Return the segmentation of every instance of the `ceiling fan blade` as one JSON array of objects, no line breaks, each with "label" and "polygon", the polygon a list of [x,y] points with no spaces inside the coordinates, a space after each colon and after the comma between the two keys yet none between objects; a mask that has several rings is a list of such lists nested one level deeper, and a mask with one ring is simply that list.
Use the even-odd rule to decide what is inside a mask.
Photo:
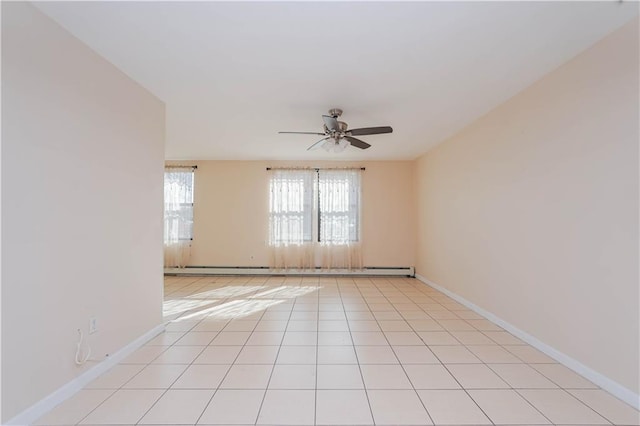
[{"label": "ceiling fan blade", "polygon": [[324,133],[312,132],[294,132],[280,131],[279,134],[301,134],[318,135],[325,135]]},{"label": "ceiling fan blade", "polygon": [[386,126],[380,127],[373,127],[365,128],[351,129],[346,132],[349,135],[357,136],[366,135],[383,134],[388,133],[392,133],[393,130],[392,127]]},{"label": "ceiling fan blade", "polygon": [[307,150],[308,151],[315,149],[320,146],[320,144],[328,139],[330,139],[330,136],[329,136],[322,139],[310,146]]},{"label": "ceiling fan blade", "polygon": [[323,119],[326,126],[329,130],[330,131],[340,131],[340,127],[337,119],[333,117],[329,116],[323,115]]},{"label": "ceiling fan blade", "polygon": [[366,149],[370,147],[371,145],[363,141],[356,138],[354,138],[350,136],[344,136],[345,139],[350,142],[351,145],[358,148],[362,149]]}]

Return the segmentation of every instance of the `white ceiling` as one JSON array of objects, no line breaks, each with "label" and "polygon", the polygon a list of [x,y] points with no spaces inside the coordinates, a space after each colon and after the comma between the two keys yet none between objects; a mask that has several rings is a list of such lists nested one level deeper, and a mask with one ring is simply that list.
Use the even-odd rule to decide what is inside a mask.
[{"label": "white ceiling", "polygon": [[[35,5],[167,104],[167,159],[414,159],[639,14],[637,2],[604,2],[238,2],[40,2]],[[350,147],[341,154],[328,154],[322,150],[305,151],[319,137],[276,134],[280,130],[321,132],[323,115],[332,107],[340,107],[350,128],[390,125],[394,128],[393,134],[360,137],[374,146],[365,151]]]}]

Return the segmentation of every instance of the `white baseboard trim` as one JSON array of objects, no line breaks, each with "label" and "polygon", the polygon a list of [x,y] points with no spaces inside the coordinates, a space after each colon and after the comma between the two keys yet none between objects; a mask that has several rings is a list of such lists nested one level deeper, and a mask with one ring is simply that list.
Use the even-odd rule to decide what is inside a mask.
[{"label": "white baseboard trim", "polygon": [[270,276],[274,275],[311,276],[406,276],[413,277],[415,272],[414,267],[366,267],[361,270],[333,269],[306,269],[302,270],[286,269],[271,269],[267,267],[196,267],[174,268],[165,268],[163,272],[167,275],[185,276],[194,275],[265,275]]},{"label": "white baseboard trim", "polygon": [[90,382],[117,364],[150,340],[161,333],[165,330],[165,325],[162,324],[155,327],[131,342],[95,366],[87,370],[77,377],[11,419],[5,425],[29,425],[75,394]]},{"label": "white baseboard trim", "polygon": [[437,284],[418,274],[415,274],[416,279],[441,292],[514,335],[572,370],[633,407],[640,410],[640,396],[634,392],[609,378],[541,341],[500,318],[492,313],[476,305],[457,294]]}]

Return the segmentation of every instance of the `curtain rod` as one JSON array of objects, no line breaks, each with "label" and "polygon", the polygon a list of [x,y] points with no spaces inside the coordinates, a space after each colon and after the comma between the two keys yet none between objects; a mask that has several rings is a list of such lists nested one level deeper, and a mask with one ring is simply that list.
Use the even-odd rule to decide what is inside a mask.
[{"label": "curtain rod", "polygon": [[309,168],[303,167],[299,168],[281,167],[274,167],[276,168],[267,167],[266,170],[313,170],[317,171],[322,170],[361,170],[363,171],[367,169],[364,167],[357,168],[355,167],[346,167],[342,168],[338,167],[334,168]]},{"label": "curtain rod", "polygon": [[185,168],[196,169],[198,168],[197,165],[190,165],[192,166],[186,165],[165,165],[165,168]]}]

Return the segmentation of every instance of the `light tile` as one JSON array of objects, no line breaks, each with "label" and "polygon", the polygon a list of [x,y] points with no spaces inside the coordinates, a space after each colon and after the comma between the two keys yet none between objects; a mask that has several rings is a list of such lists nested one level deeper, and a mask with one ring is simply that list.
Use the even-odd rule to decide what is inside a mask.
[{"label": "light tile", "polygon": [[425,344],[430,346],[433,345],[462,345],[459,341],[453,337],[453,335],[448,332],[444,331],[420,331],[416,334],[418,334]]},{"label": "light tile", "polygon": [[242,346],[209,346],[203,350],[201,354],[194,360],[194,364],[232,364],[242,349]]},{"label": "light tile", "polygon": [[252,333],[248,340],[247,339],[246,345],[280,345],[282,341],[284,335],[284,331],[257,331]]},{"label": "light tile", "polygon": [[338,302],[334,301],[327,303],[320,303],[318,307],[319,311],[322,312],[330,312],[328,311],[339,312],[344,311],[343,304]]},{"label": "light tile", "polygon": [[217,332],[222,331],[225,327],[227,325],[228,321],[209,320],[205,319],[193,328],[192,327],[191,332]]},{"label": "light tile", "polygon": [[282,320],[260,320],[254,330],[254,332],[263,331],[285,331],[286,327],[287,327],[288,321]]},{"label": "light tile", "polygon": [[200,354],[204,348],[203,346],[172,346],[157,357],[152,363],[155,364],[191,364]]},{"label": "light tile", "polygon": [[214,395],[211,401],[203,413],[197,424],[224,425],[240,424],[245,425],[252,425],[256,422],[265,391],[263,390],[218,390]]},{"label": "light tile", "polygon": [[273,366],[271,365],[241,365],[235,364],[231,368],[220,386],[223,389],[266,389]]},{"label": "light tile", "polygon": [[441,310],[443,311],[434,311],[430,313],[430,316],[435,319],[439,320],[452,319],[459,319],[459,317],[454,313],[450,311],[446,310]]},{"label": "light tile", "polygon": [[236,319],[229,322],[224,328],[223,332],[252,332],[255,328],[258,322],[258,321],[247,320],[243,319]]},{"label": "light tile", "polygon": [[160,389],[154,390],[121,390],[117,391],[103,403],[82,420],[81,424],[97,425],[136,424],[160,397],[165,391]]},{"label": "light tile", "polygon": [[471,345],[466,348],[470,351],[484,363],[523,363],[523,361],[502,347],[497,345]]},{"label": "light tile", "polygon": [[316,332],[318,328],[318,320],[308,321],[295,321],[293,320],[288,322],[288,325],[286,329],[287,332]]},{"label": "light tile", "polygon": [[290,390],[301,389],[315,389],[316,385],[316,365],[276,365],[273,370],[269,384],[269,389],[286,389]]},{"label": "light tile", "polygon": [[423,341],[419,337],[416,333],[412,332],[384,332],[386,338],[391,345],[424,345]]},{"label": "light tile", "polygon": [[479,359],[464,346],[430,346],[430,348],[440,361],[445,364],[462,363],[482,363]]},{"label": "light tile", "polygon": [[273,390],[269,389],[266,394],[258,418],[257,424],[274,425],[314,425],[315,419],[315,391],[311,390]]},{"label": "light tile", "polygon": [[335,332],[320,331],[318,334],[318,346],[335,346],[352,345],[351,333],[347,332]]},{"label": "light tile", "polygon": [[495,372],[513,388],[525,389],[546,388],[557,388],[556,385],[530,366],[525,364],[492,364],[488,366]]},{"label": "light tile", "polygon": [[431,425],[433,424],[423,405],[414,390],[369,390],[368,396],[375,423],[383,425]]},{"label": "light tile", "polygon": [[465,389],[492,389],[509,388],[510,386],[505,382],[495,373],[484,364],[449,364],[445,366],[449,371]]},{"label": "light tile", "polygon": [[319,320],[346,320],[345,312],[343,311],[319,311],[318,316]]},{"label": "light tile", "polygon": [[236,346],[240,345],[244,345],[252,333],[248,331],[222,331],[215,337],[211,343],[211,345],[221,346],[224,345]]},{"label": "light tile", "polygon": [[316,346],[281,346],[276,362],[278,364],[316,364]]},{"label": "light tile", "polygon": [[442,320],[438,320],[438,322],[445,330],[450,331],[475,331],[475,328],[470,324],[464,320],[458,319],[444,319]]},{"label": "light tile", "polygon": [[379,321],[386,320],[404,320],[404,319],[398,312],[394,311],[380,311],[376,312],[372,312],[373,315],[375,319]]},{"label": "light tile", "polygon": [[424,405],[429,413],[435,424],[440,425],[488,425],[492,424],[472,399],[462,390],[419,390],[417,392]]},{"label": "light tile", "polygon": [[399,365],[361,365],[360,367],[364,381],[365,387],[368,389],[411,389],[413,388],[411,383],[404,372],[403,368]]},{"label": "light tile", "polygon": [[451,334],[459,341],[465,345],[495,345],[495,343],[485,335],[479,331],[451,331]]},{"label": "light tile", "polygon": [[176,381],[172,386],[173,389],[216,389],[219,385],[230,368],[230,365],[214,364],[195,364],[188,367],[185,371]]},{"label": "light tile", "polygon": [[558,424],[598,425],[611,424],[593,410],[585,405],[576,398],[564,390],[519,390],[520,395],[526,399],[552,422]]},{"label": "light tile", "polygon": [[354,311],[350,311],[346,312],[346,317],[347,317],[349,321],[358,320],[362,320],[375,321],[375,318],[371,312],[366,309],[362,310]]},{"label": "light tile", "polygon": [[286,346],[292,345],[315,346],[317,343],[317,332],[295,332],[287,331],[284,336],[282,344]]},{"label": "light tile", "polygon": [[552,424],[514,390],[469,390],[469,394],[483,411],[495,424],[524,425],[539,424],[537,425]]},{"label": "light tile", "polygon": [[359,365],[317,365],[317,389],[363,389],[364,387],[360,370]]},{"label": "light tile", "polygon": [[263,321],[288,321],[292,315],[290,311],[284,311],[270,310],[278,307],[281,305],[276,305],[267,309],[263,315],[260,320]]},{"label": "light tile", "polygon": [[485,335],[497,343],[501,345],[525,345],[527,344],[509,333],[505,331],[482,331]]},{"label": "light tile", "polygon": [[463,319],[464,319],[475,328],[482,331],[503,331],[503,329],[490,321],[485,319],[483,319],[476,314],[472,312],[469,314],[461,316],[461,312],[457,314]]},{"label": "light tile", "polygon": [[144,365],[136,364],[120,364],[113,367],[109,370],[87,385],[84,389],[117,389],[121,387],[144,368]]},{"label": "light tile", "polygon": [[114,390],[100,389],[102,390],[89,389],[91,390],[83,389],[74,395],[69,399],[61,403],[48,413],[36,421],[34,425],[46,425],[50,426],[61,425],[74,425],[79,422],[114,393]]},{"label": "light tile", "polygon": [[274,364],[276,360],[280,346],[246,346],[242,348],[235,362],[237,364]]},{"label": "light tile", "polygon": [[398,364],[399,362],[390,346],[354,346],[357,354],[357,360],[361,365],[368,364]]},{"label": "light tile", "polygon": [[530,366],[535,369],[559,386],[565,388],[578,389],[582,388],[587,389],[597,389],[596,385],[561,364],[534,364]]},{"label": "light tile", "polygon": [[339,320],[335,321],[329,320],[322,320],[318,322],[318,331],[323,332],[349,332],[349,326],[347,320]]},{"label": "light tile", "polygon": [[600,389],[583,389],[579,390],[568,390],[572,395],[590,407],[612,423],[620,425],[640,425],[640,412],[608,393]]},{"label": "light tile", "polygon": [[460,389],[460,386],[453,376],[441,365],[436,364],[417,364],[413,365],[404,365],[404,369],[414,388],[417,389]]},{"label": "light tile", "polygon": [[348,320],[349,327],[351,332],[369,332],[382,331],[378,325],[377,321],[359,320]]},{"label": "light tile", "polygon": [[358,362],[353,346],[319,346],[317,349],[317,356],[318,364],[357,364]]},{"label": "light tile", "polygon": [[317,390],[316,424],[320,426],[325,425],[369,425],[373,424],[373,420],[366,395],[364,390]]},{"label": "light tile", "polygon": [[383,332],[353,332],[351,333],[354,345],[387,345],[389,344]]},{"label": "light tile", "polygon": [[424,311],[420,310],[421,311],[401,311],[400,313],[403,318],[408,321],[409,320],[428,320],[432,319],[432,317]]},{"label": "light tile", "polygon": [[125,389],[164,389],[169,388],[186,369],[188,365],[168,364],[152,364],[147,366],[123,386]]},{"label": "light tile", "polygon": [[195,424],[209,402],[214,392],[213,390],[168,390],[153,406],[142,419],[138,424],[152,424],[156,425],[163,424]]},{"label": "light tile", "polygon": [[175,345],[198,346],[208,346],[218,333],[219,332],[188,332],[176,342]]},{"label": "light tile", "polygon": [[413,331],[410,325],[404,320],[400,321],[396,320],[396,321],[390,320],[392,321],[380,321],[379,324],[380,328],[385,332],[408,332]]},{"label": "light tile", "polygon": [[401,364],[438,364],[439,361],[427,346],[392,346],[393,350]]},{"label": "light tile", "polygon": [[533,347],[528,345],[503,345],[504,348],[519,358],[526,363],[534,364],[537,363],[556,363],[556,361],[550,357]]}]

